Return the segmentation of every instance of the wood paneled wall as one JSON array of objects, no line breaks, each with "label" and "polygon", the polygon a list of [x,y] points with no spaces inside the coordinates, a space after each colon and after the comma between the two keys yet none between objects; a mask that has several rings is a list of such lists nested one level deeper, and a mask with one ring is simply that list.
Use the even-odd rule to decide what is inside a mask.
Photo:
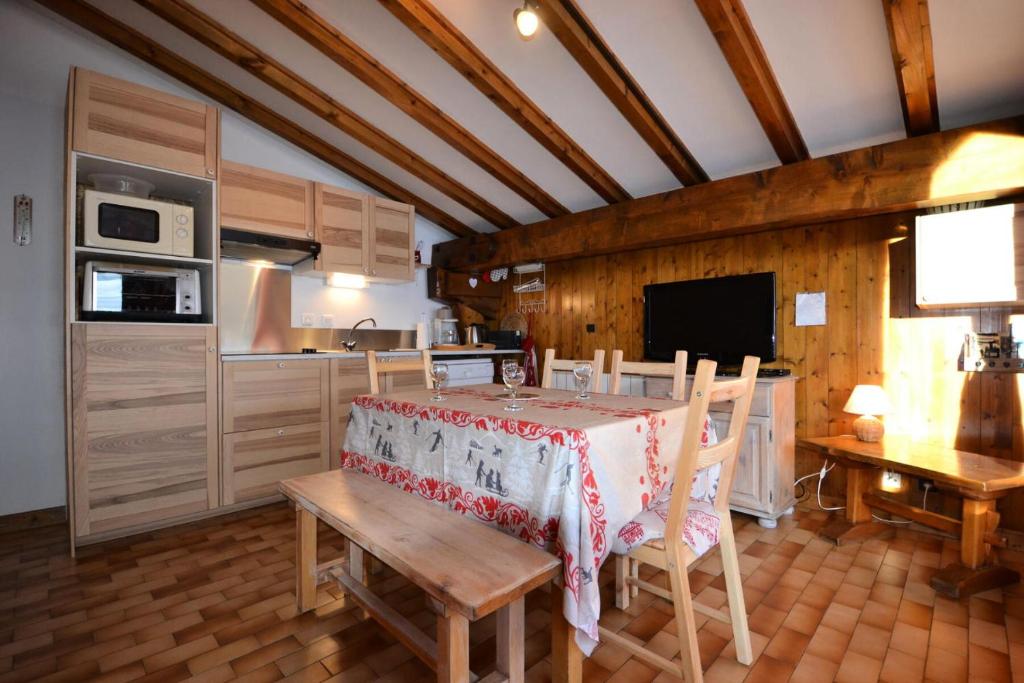
[{"label": "wood paneled wall", "polygon": [[[548,264],[548,311],[533,315],[531,326],[541,356],[545,347],[556,348],[560,357],[592,358],[594,349],[623,349],[627,359],[642,359],[642,288],[645,284],[770,270],[777,273],[777,361],[768,366],[789,368],[797,377],[796,428],[798,437],[849,434],[854,417],[841,411],[852,389],[857,383],[882,383],[895,407],[885,420],[889,433],[907,433],[923,440],[1024,461],[1024,430],[1020,397],[1024,375],[966,374],[957,370],[963,335],[970,330],[1007,332],[1012,310],[989,308],[925,312],[913,306],[912,239],[913,214],[894,214]],[[795,327],[795,294],[804,291],[827,292],[827,326]],[[1024,499],[1024,494],[1004,500],[1002,526],[1024,531]],[[797,452],[797,476],[814,471],[822,466],[818,456]],[[839,467],[827,479],[822,493],[842,496],[846,486]],[[929,495],[928,508],[956,514],[957,504],[933,493]],[[920,504],[921,495],[911,483],[904,495]],[[514,295],[509,291],[502,305],[506,311],[515,307]],[[683,305],[716,306],[709,302],[679,302]],[[586,331],[588,322],[597,326],[593,334]]]}]

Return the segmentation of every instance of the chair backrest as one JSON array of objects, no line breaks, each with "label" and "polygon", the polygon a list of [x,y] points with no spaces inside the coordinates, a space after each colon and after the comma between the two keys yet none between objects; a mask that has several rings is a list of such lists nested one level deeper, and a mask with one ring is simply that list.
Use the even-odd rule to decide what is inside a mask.
[{"label": "chair backrest", "polygon": [[613,350],[611,360],[611,367],[608,394],[621,394],[623,375],[635,375],[647,377],[663,377],[672,379],[672,387],[669,397],[674,400],[683,400],[687,359],[687,351],[677,350],[673,363],[657,362],[629,362],[623,361],[623,350]]},{"label": "chair backrest", "polygon": [[430,369],[432,361],[430,351],[424,350],[416,357],[409,357],[399,356],[389,358],[385,361],[379,360],[376,352],[371,350],[366,352],[370,394],[375,395],[380,394],[380,374],[417,371],[423,374],[425,388],[432,388],[430,377]]},{"label": "chair backrest", "polygon": [[[746,356],[739,378],[715,381],[714,376],[717,364],[712,361],[702,360],[698,362],[690,398],[681,451],[677,464],[668,519],[666,523],[666,544],[670,549],[681,540],[682,526],[685,522],[694,473],[721,462],[721,469],[713,506],[725,522],[728,518],[728,505],[736,463],[748,417],[760,359],[753,356]],[[704,448],[699,447],[711,403],[734,401],[728,433],[715,444]]]},{"label": "chair backrest", "polygon": [[[577,360],[569,359],[555,359],[555,349],[548,348],[545,352],[541,388],[552,388],[553,378],[553,371],[572,371]],[[604,349],[597,349],[593,359],[580,359],[593,362],[593,373],[588,390],[595,392],[599,391],[601,378],[603,374],[605,353]]]}]

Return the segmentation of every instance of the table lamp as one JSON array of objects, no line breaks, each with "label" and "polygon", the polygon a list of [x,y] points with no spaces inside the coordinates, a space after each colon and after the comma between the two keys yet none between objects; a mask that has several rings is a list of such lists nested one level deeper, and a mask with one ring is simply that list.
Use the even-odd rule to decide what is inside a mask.
[{"label": "table lamp", "polygon": [[884,425],[876,416],[884,414],[890,410],[890,403],[882,387],[877,385],[870,385],[862,384],[855,387],[843,410],[848,413],[860,415],[853,423],[854,432],[859,440],[867,442],[878,442],[884,434]]}]

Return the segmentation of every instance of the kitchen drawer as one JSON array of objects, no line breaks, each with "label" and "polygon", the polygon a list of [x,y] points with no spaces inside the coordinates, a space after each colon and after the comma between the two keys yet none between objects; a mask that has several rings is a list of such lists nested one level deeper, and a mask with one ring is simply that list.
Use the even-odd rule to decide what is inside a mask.
[{"label": "kitchen drawer", "polygon": [[225,434],[244,431],[291,425],[325,422],[329,421],[329,360],[240,361],[223,363],[223,430]]},{"label": "kitchen drawer", "polygon": [[280,480],[328,470],[328,456],[329,424],[325,422],[250,431],[224,435],[222,454],[222,498],[225,505],[263,498],[277,494]]},{"label": "kitchen drawer", "polygon": [[[767,417],[771,415],[772,388],[770,384],[759,384],[755,384],[749,415],[754,416]],[[660,398],[665,398],[669,396],[671,388],[671,379],[654,377],[647,377],[645,381],[645,396]],[[731,412],[731,402],[710,404],[709,408],[710,412]],[[692,385],[692,377],[687,377],[682,400],[688,401]]]}]

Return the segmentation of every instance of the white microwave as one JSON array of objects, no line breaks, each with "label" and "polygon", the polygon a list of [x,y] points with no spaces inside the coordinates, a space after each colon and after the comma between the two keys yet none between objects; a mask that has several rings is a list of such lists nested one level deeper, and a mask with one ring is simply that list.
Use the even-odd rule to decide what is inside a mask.
[{"label": "white microwave", "polygon": [[83,242],[85,246],[167,255],[190,257],[194,256],[194,222],[193,207],[170,202],[93,190],[85,190],[83,205]]}]

